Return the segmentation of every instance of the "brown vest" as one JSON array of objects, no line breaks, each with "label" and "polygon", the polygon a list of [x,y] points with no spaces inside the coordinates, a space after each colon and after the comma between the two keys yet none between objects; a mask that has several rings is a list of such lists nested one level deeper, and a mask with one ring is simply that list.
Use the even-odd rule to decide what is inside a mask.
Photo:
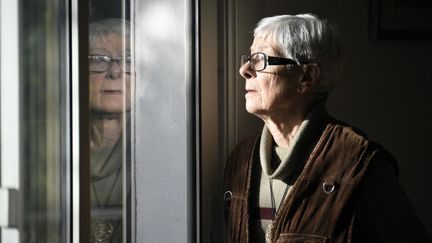
[{"label": "brown vest", "polygon": [[[354,206],[353,199],[357,188],[371,159],[381,148],[376,144],[371,142],[348,126],[333,121],[326,126],[323,133],[295,183],[294,188],[289,197],[281,206],[275,220],[274,242],[280,243],[285,242],[351,242],[352,230],[354,215]],[[252,172],[252,166],[260,166],[258,157],[254,151],[258,145],[259,137],[245,141],[236,148],[228,160],[225,168],[224,189],[226,202],[225,209],[225,218],[227,230],[227,242],[250,242],[249,216]]]}]

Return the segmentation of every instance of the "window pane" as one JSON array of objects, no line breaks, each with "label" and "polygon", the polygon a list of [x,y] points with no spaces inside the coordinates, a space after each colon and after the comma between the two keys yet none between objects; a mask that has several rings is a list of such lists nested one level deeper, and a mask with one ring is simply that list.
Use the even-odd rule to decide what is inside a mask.
[{"label": "window pane", "polygon": [[8,197],[7,203],[10,217],[7,225],[2,225],[0,243],[15,242],[31,243],[36,242],[69,242],[69,227],[70,215],[68,187],[69,183],[69,161],[70,155],[68,149],[69,134],[68,119],[68,55],[66,25],[67,27],[66,3],[50,0],[21,0],[19,1],[1,1],[1,39],[2,43],[1,54],[1,84],[2,97],[1,112],[2,156],[0,170],[13,179],[1,178],[8,182],[16,181],[12,184],[4,183],[0,185],[3,192],[2,199]]},{"label": "window pane", "polygon": [[194,55],[195,45],[193,38],[194,17],[192,11],[194,6],[192,1],[186,0],[148,0],[144,1],[134,0],[134,25],[136,60],[136,92],[134,120],[135,134],[135,151],[134,149],[136,184],[135,192],[137,202],[135,215],[136,219],[136,242],[194,242],[196,238],[195,231],[196,210],[195,197],[196,182],[195,171],[198,151],[197,134],[198,122],[197,93],[199,89],[195,82],[196,60]]},{"label": "window pane", "polygon": [[130,41],[130,22],[125,16],[126,10],[122,1],[91,1],[89,33],[89,99],[90,111],[89,115],[90,135],[90,170],[91,242],[108,242],[112,243],[127,242],[128,235],[126,229],[130,220],[127,216],[130,193],[130,114],[132,105],[131,86],[133,70],[131,66],[133,59]]}]

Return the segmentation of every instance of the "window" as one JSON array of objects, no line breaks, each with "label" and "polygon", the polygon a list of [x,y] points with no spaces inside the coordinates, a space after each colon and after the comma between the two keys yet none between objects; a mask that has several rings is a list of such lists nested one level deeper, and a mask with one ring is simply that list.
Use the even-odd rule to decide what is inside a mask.
[{"label": "window", "polygon": [[199,123],[198,84],[196,63],[195,14],[196,3],[186,0],[147,1],[81,0],[21,0],[15,1],[1,0],[1,87],[0,243],[71,242],[192,242],[196,239],[197,177],[197,166],[199,155]]}]

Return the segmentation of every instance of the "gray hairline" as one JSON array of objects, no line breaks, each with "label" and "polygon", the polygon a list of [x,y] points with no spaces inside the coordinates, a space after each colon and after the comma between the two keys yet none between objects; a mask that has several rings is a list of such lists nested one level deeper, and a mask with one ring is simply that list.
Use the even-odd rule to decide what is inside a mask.
[{"label": "gray hairline", "polygon": [[[312,43],[312,38],[304,33],[309,32],[314,21],[322,21],[314,15],[310,14],[301,14],[297,15],[281,15],[263,18],[257,25],[254,31],[254,37],[271,38],[274,42],[280,53],[284,55],[284,57],[293,59],[299,62],[304,61],[316,62],[317,56],[311,57],[313,53]],[[300,51],[306,51],[309,56],[307,60],[299,60],[299,53],[295,53],[295,49],[289,48],[296,44],[308,43],[302,46],[308,49]],[[317,33],[322,36],[322,32]],[[297,32],[299,33],[292,33]]]},{"label": "gray hairline", "polygon": [[[325,21],[312,14],[301,14],[297,15],[282,15],[264,18],[259,22],[254,30],[254,37],[269,38],[276,44],[276,51],[285,57],[290,58],[298,62],[315,62],[320,63],[321,75],[321,83],[316,87],[318,92],[328,94],[337,83],[337,76],[340,70],[340,56],[339,43],[323,43],[331,46],[333,50],[324,53],[321,49],[321,44],[316,41],[326,42],[329,38],[338,41],[338,33],[336,28]],[[309,36],[311,32],[317,36]]]},{"label": "gray hairline", "polygon": [[111,33],[117,34],[117,35],[121,36],[125,36],[126,39],[130,39],[130,25],[129,21],[123,19],[111,18],[109,19],[105,19],[97,21],[90,23],[89,28],[89,40],[90,44],[96,40],[96,39],[103,38],[107,36]]}]

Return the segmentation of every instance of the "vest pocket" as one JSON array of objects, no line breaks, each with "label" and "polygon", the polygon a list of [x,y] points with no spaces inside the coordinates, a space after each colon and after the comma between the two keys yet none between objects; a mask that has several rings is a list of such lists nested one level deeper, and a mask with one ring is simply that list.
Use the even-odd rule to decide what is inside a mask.
[{"label": "vest pocket", "polygon": [[284,233],[279,236],[279,237],[276,242],[277,243],[323,243],[327,242],[327,238],[326,236],[310,234],[292,233]]}]

